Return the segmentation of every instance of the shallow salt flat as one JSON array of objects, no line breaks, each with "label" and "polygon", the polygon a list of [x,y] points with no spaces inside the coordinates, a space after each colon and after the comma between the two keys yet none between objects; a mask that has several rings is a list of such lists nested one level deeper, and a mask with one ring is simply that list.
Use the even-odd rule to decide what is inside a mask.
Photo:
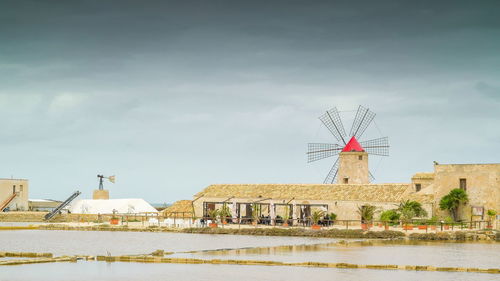
[{"label": "shallow salt flat", "polygon": [[141,254],[146,254],[158,249],[172,252],[228,248],[253,247],[264,247],[284,245],[291,245],[325,243],[337,241],[334,239],[299,237],[280,237],[258,236],[193,234],[175,233],[131,232],[87,231],[28,230],[18,230],[14,231],[0,231],[0,251],[33,252],[49,252],[55,255],[73,255],[77,254],[88,255],[107,255]]}]

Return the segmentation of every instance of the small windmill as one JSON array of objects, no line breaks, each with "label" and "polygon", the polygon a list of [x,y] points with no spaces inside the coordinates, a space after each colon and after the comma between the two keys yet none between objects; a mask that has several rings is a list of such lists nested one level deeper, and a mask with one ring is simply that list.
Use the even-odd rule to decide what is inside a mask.
[{"label": "small windmill", "polygon": [[[308,157],[308,163],[335,156],[342,152],[365,152],[370,155],[385,156],[389,156],[389,148],[388,137],[384,137],[358,142],[361,138],[363,134],[373,120],[376,114],[364,107],[360,105],[355,116],[349,135],[346,134],[339,112],[335,107],[329,110],[319,118],[340,144],[320,143],[309,143],[307,155]],[[325,185],[335,183],[339,168],[339,158],[337,158],[324,181]],[[374,179],[373,175],[369,172],[370,182]]]},{"label": "small windmill", "polygon": [[109,190],[104,189],[103,179],[108,179],[111,183],[115,183],[115,175],[107,177],[103,175],[97,175],[97,178],[99,178],[99,188],[93,192],[93,198],[94,200],[99,199],[109,199]]}]

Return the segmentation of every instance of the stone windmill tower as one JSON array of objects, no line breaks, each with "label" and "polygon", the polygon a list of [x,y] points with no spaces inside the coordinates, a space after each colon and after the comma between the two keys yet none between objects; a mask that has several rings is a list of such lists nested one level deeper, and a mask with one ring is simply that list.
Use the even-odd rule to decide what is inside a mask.
[{"label": "stone windmill tower", "polygon": [[368,161],[369,155],[385,156],[389,156],[389,147],[388,138],[384,137],[375,139],[358,142],[361,138],[363,134],[373,120],[376,114],[372,112],[367,108],[360,105],[355,116],[349,135],[346,134],[338,111],[335,107],[329,110],[319,118],[337,140],[339,144],[323,143],[308,143],[308,162],[312,162],[331,157],[338,156],[326,177],[324,181],[325,184],[331,184],[335,183],[342,184],[368,184],[374,179],[373,175],[369,172]]}]

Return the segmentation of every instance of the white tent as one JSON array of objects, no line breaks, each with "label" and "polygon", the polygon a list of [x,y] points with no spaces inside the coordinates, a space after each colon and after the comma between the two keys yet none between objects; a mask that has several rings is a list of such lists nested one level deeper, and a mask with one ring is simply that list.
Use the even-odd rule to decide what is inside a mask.
[{"label": "white tent", "polygon": [[143,199],[110,199],[108,200],[80,200],[73,202],[69,208],[70,213],[83,214],[111,214],[114,212],[124,214],[131,214],[151,212],[156,212],[158,211]]}]

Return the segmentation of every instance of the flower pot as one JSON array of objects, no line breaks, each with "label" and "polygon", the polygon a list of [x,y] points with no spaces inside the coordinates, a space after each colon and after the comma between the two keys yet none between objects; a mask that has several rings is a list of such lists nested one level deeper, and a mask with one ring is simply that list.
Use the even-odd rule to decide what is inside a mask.
[{"label": "flower pot", "polygon": [[436,225],[431,225],[431,230],[436,230]]},{"label": "flower pot", "polygon": [[288,227],[289,226],[287,222],[286,222],[281,225],[284,227]]},{"label": "flower pot", "polygon": [[119,223],[119,219],[117,218],[114,218],[110,219],[110,224],[114,225],[118,225]]},{"label": "flower pot", "polygon": [[257,226],[257,221],[253,221],[252,224],[253,226]]},{"label": "flower pot", "polygon": [[227,223],[227,221],[225,219],[222,223],[222,224],[226,225]]},{"label": "flower pot", "polygon": [[210,223],[209,226],[211,228],[217,228],[218,226],[218,224],[216,223]]},{"label": "flower pot", "polygon": [[389,230],[389,225],[385,225],[384,228],[385,230]]},{"label": "flower pot", "polygon": [[362,230],[368,230],[368,224],[362,223],[361,226]]},{"label": "flower pot", "polygon": [[448,225],[444,225],[444,230],[449,230],[450,226]]},{"label": "flower pot", "polygon": [[314,224],[310,227],[313,229],[317,230],[321,229],[321,226],[316,224]]},{"label": "flower pot", "polygon": [[403,230],[413,230],[413,225],[404,225],[403,228]]},{"label": "flower pot", "polygon": [[419,225],[418,228],[420,230],[426,230],[427,229],[427,225]]},{"label": "flower pot", "polygon": [[492,229],[493,228],[492,225],[487,225],[486,228],[488,229]]}]

